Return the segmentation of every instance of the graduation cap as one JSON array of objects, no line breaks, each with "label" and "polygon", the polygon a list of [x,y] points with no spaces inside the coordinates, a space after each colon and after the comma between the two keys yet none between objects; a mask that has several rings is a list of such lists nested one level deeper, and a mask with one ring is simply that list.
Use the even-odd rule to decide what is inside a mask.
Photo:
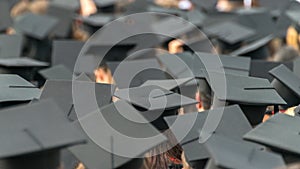
[{"label": "graduation cap", "polygon": [[93,34],[94,33],[98,30],[103,26],[108,23],[114,19],[114,16],[109,14],[94,14],[96,15],[92,15],[87,17],[83,17],[81,16],[77,18],[82,21],[90,30]]},{"label": "graduation cap", "polygon": [[[203,64],[203,67],[197,66],[200,67],[202,69],[207,69],[207,71],[212,71],[217,72],[217,71],[221,72],[223,71],[229,74],[237,75],[248,76],[249,74],[250,67],[250,63],[251,59],[247,58],[236,57],[225,55],[220,55],[220,56],[213,54],[210,53],[196,52],[196,56],[194,57],[198,57]],[[219,60],[221,65],[216,64],[216,58],[220,59]]]},{"label": "graduation cap", "polygon": [[[119,168],[117,169],[140,168],[143,162],[143,154],[145,153],[154,147],[166,141],[166,137],[158,131],[140,115],[140,113],[127,103],[124,101],[118,101],[102,108],[100,112],[95,112],[80,120],[80,123],[84,125],[89,124],[94,124],[90,129],[95,132],[95,127],[97,127],[97,133],[92,133],[94,137],[86,145],[82,145],[70,148],[70,150],[88,169],[112,169]],[[77,125],[80,129],[80,125],[77,121]],[[118,111],[122,109],[122,113]]]},{"label": "graduation cap", "polygon": [[55,28],[54,32],[53,32],[56,37],[61,38],[66,38],[70,37],[72,29],[72,23],[75,15],[74,11],[70,8],[65,7],[63,4],[59,4],[51,3],[50,4],[47,10],[47,15],[51,16],[58,19],[58,23]]},{"label": "graduation cap", "polygon": [[173,91],[179,88],[185,84],[193,80],[193,78],[185,78],[181,79],[174,79],[158,80],[148,80],[140,86],[148,86],[155,85],[163,88],[167,90]]},{"label": "graduation cap", "polygon": [[36,88],[34,85],[17,75],[5,74],[1,74],[0,77],[0,86],[2,89],[0,102],[3,103],[3,102],[20,103],[24,102],[29,101],[35,98],[39,98],[40,94],[40,89]]},{"label": "graduation cap", "polygon": [[[42,100],[51,98],[52,99],[53,99],[62,110],[65,115],[65,116],[69,118],[69,120],[73,121],[77,119],[77,116],[74,107],[73,99],[72,86],[75,85],[80,85],[84,87],[85,88],[91,87],[95,87],[96,98],[98,106],[102,107],[111,103],[112,99],[112,94],[111,94],[115,89],[115,87],[111,85],[105,84],[96,83],[87,81],[75,80],[76,81],[58,80],[48,80],[45,84],[42,92],[40,98]],[[96,111],[91,108],[87,107],[85,109],[86,113],[90,113],[94,111]]]},{"label": "graduation cap", "polygon": [[256,34],[255,30],[252,29],[241,25],[237,23],[232,21],[227,21],[229,22],[225,22],[217,24],[212,25],[204,28],[203,31],[209,36],[217,37],[217,38],[226,43],[230,45],[233,45],[246,40],[250,37]]},{"label": "graduation cap", "polygon": [[161,70],[160,66],[156,59],[146,59],[144,60],[137,60],[118,62],[107,62],[107,64],[112,73],[117,86],[120,88],[136,87],[141,85],[148,80],[161,80],[166,79],[165,73]]},{"label": "graduation cap", "polygon": [[237,22],[242,25],[253,29],[256,31],[256,35],[253,36],[248,39],[250,40],[255,40],[260,39],[273,34],[276,30],[276,25],[269,11],[263,8],[244,8],[236,11],[237,15]]},{"label": "graduation cap", "polygon": [[169,37],[164,36],[160,36],[158,37],[161,43],[163,43],[171,39],[170,37],[178,37],[182,35],[186,34],[193,31],[195,29],[194,25],[190,23],[180,19],[172,17],[168,17],[164,19],[162,19],[152,24],[152,28],[153,32],[158,32],[162,35],[168,35]]},{"label": "graduation cap", "polygon": [[206,14],[199,10],[195,10],[197,9],[190,11],[189,10],[186,14],[187,18],[187,20],[190,22],[195,25],[199,27],[202,27],[204,23],[206,18],[207,18]]},{"label": "graduation cap", "polygon": [[22,36],[18,35],[6,35],[2,34],[1,36],[0,34],[0,58],[16,58],[21,56],[22,46]]},{"label": "graduation cap", "polygon": [[[216,135],[227,137],[233,139],[242,141],[242,136],[251,130],[252,128],[250,124],[247,119],[238,105],[233,105],[226,107],[220,108],[216,108],[208,111],[204,111],[200,113],[191,113],[183,115],[177,116],[173,116],[165,117],[165,120],[170,128],[175,137],[182,147],[185,153],[186,158],[193,168],[203,168],[207,161],[207,159],[211,157],[209,153],[205,148],[205,144],[209,143],[212,137]],[[211,134],[211,136],[207,138],[205,134]],[[183,124],[191,124],[189,125],[181,125]],[[205,135],[200,135],[201,132]]]},{"label": "graduation cap", "polygon": [[291,0],[276,0],[272,1],[264,0],[260,0],[259,3],[260,6],[266,8],[270,10],[280,10],[280,11],[285,9],[291,2]]},{"label": "graduation cap", "polygon": [[55,27],[58,23],[59,22],[58,19],[50,16],[44,15],[39,15],[31,13],[26,13],[23,15],[15,21],[15,27],[19,30],[26,35],[35,39],[42,40],[47,38],[47,36],[52,35],[53,32]]},{"label": "graduation cap", "polygon": [[70,80],[72,79],[72,75],[73,75],[71,71],[63,65],[56,65],[54,66],[49,68],[43,69],[38,71],[39,73],[44,79],[49,80],[56,80],[54,79],[59,80],[57,79],[66,80]]},{"label": "graduation cap", "polygon": [[[273,87],[267,79],[263,79],[250,77],[233,75],[229,74],[216,73],[212,72],[211,74],[215,81],[209,81],[210,86],[214,92],[215,98],[213,106],[217,106],[229,104],[229,105],[234,104],[240,104],[241,108],[252,125],[256,125],[262,122],[267,106],[272,105],[285,105],[286,103],[280,96]],[[225,85],[222,81],[222,77],[226,79]]]},{"label": "graduation cap", "polygon": [[270,73],[275,79],[273,80],[272,84],[277,91],[283,99],[287,102],[287,106],[290,107],[298,105],[300,102],[300,98],[299,100],[300,94],[300,88],[299,86],[300,78],[297,76],[290,70],[285,66],[283,65],[281,65],[271,70]]},{"label": "graduation cap", "polygon": [[[265,145],[272,149],[273,151],[278,152],[282,154],[287,164],[294,162],[299,161],[300,150],[298,145],[299,143],[299,123],[300,117],[295,116],[295,117],[280,113],[278,113],[246,134],[244,137],[244,139],[261,144]],[[292,161],[295,160],[297,161]]]},{"label": "graduation cap", "polygon": [[279,168],[286,167],[283,159],[280,155],[273,153],[259,150],[251,144],[237,140],[231,139],[226,137],[220,136],[215,135],[205,145],[209,153],[212,158],[207,167],[207,169],[212,169],[213,167],[220,168],[236,168],[255,169],[259,168],[262,169]]},{"label": "graduation cap", "polygon": [[86,74],[84,73],[82,73],[74,79],[77,81],[91,82],[93,82],[91,78]]},{"label": "graduation cap", "polygon": [[217,0],[191,0],[196,6],[197,7],[201,9],[206,9],[204,10],[210,11],[214,9],[215,9],[215,7],[217,4]]},{"label": "graduation cap", "polygon": [[63,65],[70,70],[73,71],[77,58],[78,58],[82,48],[84,46],[84,42],[77,41],[71,40],[57,40],[53,42],[52,57],[52,65],[58,65],[62,64]]},{"label": "graduation cap", "polygon": [[251,60],[250,72],[250,76],[255,77],[267,79],[271,82],[272,82],[274,78],[269,73],[269,71],[278,66],[282,64],[286,65],[288,68],[292,70],[293,68],[294,67],[292,62],[274,62],[263,60]]},{"label": "graduation cap", "polygon": [[147,11],[147,7],[149,4],[148,0],[133,0],[135,1],[131,1],[131,3],[130,3],[125,6],[125,10],[124,15],[127,15],[139,13]]},{"label": "graduation cap", "polygon": [[[128,54],[136,45],[137,44],[128,43],[124,43],[126,44],[108,45],[90,45],[87,49],[85,53],[85,54],[90,55],[98,56],[99,57],[104,58],[105,61],[121,61],[125,59],[128,55]],[[103,53],[106,51],[107,51],[107,53]]]},{"label": "graduation cap", "polygon": [[62,112],[54,102],[50,100],[35,103],[2,110],[0,112],[1,120],[1,142],[0,146],[1,152],[0,156],[1,160],[0,164],[2,167],[10,169],[15,168],[26,168],[39,169],[44,168],[55,169],[60,167],[60,150],[71,146],[84,143],[85,141],[84,135],[77,131],[74,125],[73,125],[64,117]]},{"label": "graduation cap", "polygon": [[164,116],[174,115],[177,114],[177,110],[181,107],[197,104],[198,103],[196,100],[177,94],[165,89],[158,86],[148,85],[150,86],[144,86],[126,89],[121,89],[116,91],[113,95],[130,103],[135,106],[135,108],[142,112],[143,116],[156,127],[160,130],[168,129],[163,119]]},{"label": "graduation cap", "polygon": [[52,6],[53,5],[54,5],[62,7],[73,10],[74,11],[76,11],[80,9],[80,4],[79,0],[53,0],[50,2]]},{"label": "graduation cap", "polygon": [[10,14],[10,9],[9,2],[7,0],[3,0],[1,1],[0,2],[0,31],[4,31],[9,27],[12,25],[12,20]]},{"label": "graduation cap", "polygon": [[241,48],[236,50],[231,53],[230,54],[230,55],[235,56],[247,56],[252,58],[253,59],[258,59],[265,60],[269,57],[270,53],[269,54],[268,46],[267,46],[269,42],[273,39],[273,36],[271,35],[269,36],[268,36],[258,40],[246,45],[241,47]]},{"label": "graduation cap", "polygon": [[149,12],[164,13],[178,16],[183,16],[184,14],[184,12],[182,10],[174,8],[165,8],[160,6],[154,5],[149,5],[147,9],[148,13]]},{"label": "graduation cap", "polygon": [[[296,59],[293,63],[293,70],[294,74],[297,74],[295,75],[300,75],[300,58]],[[297,76],[299,77],[300,77],[300,76]]]}]

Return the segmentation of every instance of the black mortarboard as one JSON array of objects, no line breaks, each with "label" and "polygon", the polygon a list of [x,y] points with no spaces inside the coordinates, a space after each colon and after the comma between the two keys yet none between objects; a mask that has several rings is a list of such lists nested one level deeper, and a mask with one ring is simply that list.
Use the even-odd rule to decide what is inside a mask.
[{"label": "black mortarboard", "polygon": [[163,88],[167,90],[173,91],[180,87],[185,85],[187,83],[193,80],[193,78],[185,78],[181,79],[174,79],[158,80],[148,80],[140,86],[148,86],[155,85]]},{"label": "black mortarboard", "polygon": [[147,11],[147,8],[149,4],[148,0],[135,0],[133,1],[132,1],[128,4],[125,6],[125,11],[124,15],[129,15],[133,14],[140,13]]},{"label": "black mortarboard", "polygon": [[80,9],[80,4],[79,0],[53,0],[49,3],[51,3],[51,5],[55,5],[69,9],[74,10],[72,11],[76,11]]},{"label": "black mortarboard", "polygon": [[[224,55],[220,55],[220,56],[214,54],[208,53],[196,52],[196,56],[194,57],[198,57],[203,64],[203,67],[200,66],[202,65],[197,65],[202,69],[207,69],[207,71],[213,71],[217,72],[218,71],[222,72],[223,71],[227,73],[236,75],[249,76],[250,64],[251,59],[247,58],[236,57]],[[216,61],[218,57],[220,63],[218,64],[217,65]]]},{"label": "black mortarboard", "polygon": [[256,31],[256,35],[255,35],[251,37],[247,39],[249,40],[255,40],[260,39],[267,36],[272,35],[275,31],[276,25],[269,11],[263,8],[244,8],[236,11],[237,15],[237,22],[242,25],[247,27],[251,28]]},{"label": "black mortarboard", "polygon": [[116,4],[118,0],[94,0],[95,4],[99,7],[103,7],[112,6]]},{"label": "black mortarboard", "polygon": [[47,15],[52,16],[58,19],[58,23],[55,28],[54,33],[53,31],[54,35],[55,36],[59,38],[66,38],[70,37],[72,29],[72,24],[75,14],[73,10],[69,8],[62,6],[58,4],[52,4],[50,3],[48,8],[47,11]]},{"label": "black mortarboard", "polygon": [[28,36],[36,39],[41,40],[46,39],[49,35],[53,35],[53,32],[58,23],[58,19],[50,16],[44,15],[39,15],[31,13],[27,13],[23,15],[16,19],[15,23],[15,27],[23,33]]},{"label": "black mortarboard", "polygon": [[133,105],[139,110],[140,110],[144,117],[156,127],[160,130],[168,129],[163,119],[164,116],[174,115],[177,114],[177,110],[181,107],[192,105],[198,103],[198,101],[172,92],[162,88],[158,86],[141,86],[143,87],[138,87],[127,89],[121,89],[116,91],[114,95],[120,99],[125,100],[129,102]]},{"label": "black mortarboard", "polygon": [[58,40],[53,42],[52,57],[52,65],[58,65],[62,64],[63,65],[67,68],[72,71],[74,70],[75,64],[83,46],[84,46],[84,42],[77,41],[71,40]]},{"label": "black mortarboard", "polygon": [[20,57],[22,58],[14,58],[10,59],[8,58],[0,59],[0,66],[8,68],[22,68],[43,67],[47,67],[49,64],[47,62],[43,62],[39,61],[29,58],[25,57]]},{"label": "black mortarboard", "polygon": [[[243,141],[243,142],[225,137],[215,135],[205,145],[211,157],[212,157],[213,165],[217,166],[217,168],[232,168],[239,169],[237,168],[250,169],[262,169],[281,168],[285,168],[285,164],[283,159],[280,155],[273,153],[259,150],[253,145]],[[213,168],[207,167],[207,169],[211,169]]]},{"label": "black mortarboard", "polygon": [[[75,80],[77,81],[55,80],[50,80],[45,83],[40,99],[48,99],[50,98],[54,100],[57,104],[63,111],[66,116],[72,121],[76,120],[77,116],[74,107],[73,98],[73,94],[72,89],[73,85],[79,85],[83,88],[95,87],[95,93],[97,93],[96,97],[97,103],[99,107],[102,107],[111,103],[112,99],[112,94],[110,94],[114,91],[115,87],[111,85],[105,84],[96,83],[85,81]],[[86,109],[85,107],[85,113],[89,113],[93,112],[92,108],[87,107]]]},{"label": "black mortarboard", "polygon": [[215,7],[217,4],[217,0],[191,0],[196,6],[197,7],[201,9],[204,9],[208,11],[215,9]]},{"label": "black mortarboard", "polygon": [[[262,122],[267,106],[272,105],[285,105],[286,103],[280,96],[273,87],[267,79],[263,79],[243,76],[239,76],[227,74],[217,73],[211,73],[211,77],[215,80],[209,82],[210,85],[215,95],[214,106],[220,106],[219,103],[225,103],[220,105],[224,106],[226,102],[228,104],[239,104],[249,121],[252,125],[256,125]],[[225,77],[226,82],[222,81]]]},{"label": "black mortarboard", "polygon": [[199,69],[203,68],[203,64],[201,62],[196,56],[189,52],[183,52],[185,53],[171,54],[168,53],[157,56],[157,59],[163,64],[166,69],[166,70],[172,77],[179,78],[185,78],[190,77],[203,78],[205,77],[205,73]]},{"label": "black mortarboard", "polygon": [[269,42],[273,39],[273,36],[272,35],[268,36],[253,42],[241,47],[241,48],[236,50],[229,54],[235,56],[240,56],[251,57],[251,59],[254,59],[267,60],[267,59],[270,55],[268,47]]},{"label": "black mortarboard", "polygon": [[162,35],[168,35],[169,37],[164,36],[160,36],[158,37],[161,43],[163,43],[173,38],[171,38],[171,37],[175,38],[188,33],[191,32],[197,28],[192,24],[188,22],[181,19],[176,18],[172,17],[168,17],[164,19],[162,19],[152,24],[153,33],[154,32],[158,32]]},{"label": "black mortarboard", "polygon": [[86,74],[84,73],[82,73],[76,77],[75,78],[76,81],[92,82],[93,82],[91,78]]},{"label": "black mortarboard", "polygon": [[222,41],[230,45],[233,45],[246,40],[257,33],[252,29],[241,25],[237,23],[232,21],[227,21],[229,22],[226,22],[215,24],[212,25],[204,28],[203,30],[208,36],[212,37],[216,37]]},{"label": "black mortarboard", "polygon": [[298,75],[299,78],[300,76],[300,58],[296,59],[293,63],[293,70],[294,74]]},{"label": "black mortarboard", "polygon": [[18,35],[6,35],[2,34],[1,36],[0,34],[0,58],[16,58],[21,56],[22,46],[22,36]]},{"label": "black mortarboard", "polygon": [[114,16],[109,14],[94,14],[96,15],[87,16],[89,17],[85,17],[81,16],[77,18],[82,21],[92,33],[95,33],[97,31],[103,26],[107,24],[114,19]]},{"label": "black mortarboard", "polygon": [[115,62],[107,62],[107,64],[111,71],[114,79],[118,88],[123,88],[136,87],[141,85],[148,80],[161,80],[166,79],[166,77],[163,71],[162,71],[158,62],[156,59],[147,59],[143,60],[135,60],[131,61]]},{"label": "black mortarboard", "polygon": [[181,16],[185,13],[182,10],[174,8],[166,8],[159,6],[153,5],[149,5],[147,9],[148,12],[163,13],[174,15],[179,16]]},{"label": "black mortarboard", "polygon": [[3,74],[1,74],[0,77],[0,85],[2,89],[0,102],[24,102],[32,100],[35,98],[39,98],[40,94],[40,89],[36,88],[34,85],[17,75]]},{"label": "black mortarboard", "polygon": [[[279,152],[284,156],[286,163],[297,162],[299,161],[300,154],[300,150],[298,145],[299,143],[299,125],[300,117],[295,116],[295,117],[280,113],[277,114],[258,126],[254,129],[247,133],[244,137],[244,139],[265,145],[269,147],[274,151]],[[297,161],[292,161],[295,160]]]},{"label": "black mortarboard", "polygon": [[262,7],[266,8],[270,10],[282,10],[286,8],[289,4],[292,1],[290,0],[275,0],[271,1],[267,0],[259,0],[259,5]]},{"label": "black mortarboard", "polygon": [[[105,61],[120,61],[124,60],[127,57],[129,52],[135,47],[135,44],[127,43],[123,44],[111,45],[89,45],[86,51],[85,50],[85,54],[89,55],[93,55],[97,57],[105,59],[103,60]],[[106,52],[108,53],[105,53]]]},{"label": "black mortarboard", "polygon": [[287,106],[289,107],[298,105],[300,102],[300,85],[299,87],[300,82],[300,78],[297,76],[290,70],[285,66],[283,65],[281,65],[271,70],[270,73],[275,79],[273,80],[272,84],[277,91],[283,99],[287,102]]},{"label": "black mortarboard", "polygon": [[271,83],[274,78],[269,74],[269,71],[278,66],[282,64],[286,65],[288,68],[292,70],[293,68],[293,63],[287,62],[283,63],[279,62],[273,62],[262,60],[251,60],[250,75],[250,76],[255,77],[257,77],[267,79],[268,79]]},{"label": "black mortarboard", "polygon": [[[242,136],[251,130],[252,128],[250,124],[240,108],[236,105],[223,108],[218,108],[198,113],[191,113],[179,116],[175,116],[165,117],[165,119],[175,137],[182,147],[185,153],[186,158],[193,168],[203,168],[207,160],[210,156],[206,149],[205,150],[204,144],[210,142],[211,137],[214,137],[214,135],[218,135],[228,137],[242,141]],[[204,135],[200,135],[201,132]]]},{"label": "black mortarboard", "polygon": [[[70,148],[70,150],[88,169],[117,169],[140,168],[143,162],[143,154],[150,150],[152,148],[166,141],[166,137],[160,133],[140,115],[140,113],[127,103],[124,101],[118,101],[103,108],[99,111],[90,114],[80,120],[80,124],[76,122],[78,127],[83,126],[90,132],[88,136],[92,136],[87,144]],[[95,125],[88,125],[93,124]]]},{"label": "black mortarboard", "polygon": [[9,27],[12,25],[12,20],[10,14],[10,8],[8,0],[4,0],[0,1],[0,31],[4,31]]},{"label": "black mortarboard", "polygon": [[71,71],[63,65],[56,65],[54,66],[49,68],[43,69],[39,71],[39,74],[42,75],[43,78],[47,80],[59,80],[57,79],[66,80],[72,80],[72,75],[73,75]]},{"label": "black mortarboard", "polygon": [[199,27],[202,27],[207,16],[206,15],[206,14],[200,11],[195,9],[195,10],[190,11],[186,13],[187,17],[187,20],[193,24]]},{"label": "black mortarboard", "polygon": [[50,100],[44,101],[2,110],[0,113],[1,129],[1,142],[0,146],[1,152],[0,156],[1,160],[0,164],[1,168],[10,169],[30,168],[35,169],[47,168],[50,169],[56,169],[60,167],[60,150],[74,145],[84,143],[85,141],[84,135],[77,131],[74,125],[69,122],[55,103]]}]

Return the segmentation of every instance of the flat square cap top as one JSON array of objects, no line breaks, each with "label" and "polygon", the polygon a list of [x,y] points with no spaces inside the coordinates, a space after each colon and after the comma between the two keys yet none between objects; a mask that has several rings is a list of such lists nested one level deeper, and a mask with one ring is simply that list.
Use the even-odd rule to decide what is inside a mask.
[{"label": "flat square cap top", "polygon": [[300,129],[299,125],[300,117],[295,116],[295,117],[290,116],[285,114],[278,113],[265,122],[261,124],[254,129],[247,133],[244,137],[244,139],[265,145],[280,151],[281,152],[293,153],[297,155],[299,158],[300,152],[299,142],[300,140],[299,133]]},{"label": "flat square cap top", "polygon": [[184,78],[182,79],[175,79],[159,80],[149,80],[142,84],[141,86],[152,86],[150,85],[158,86],[167,90],[173,90],[177,88],[178,87],[180,87],[185,84],[191,81],[192,80],[194,79],[192,78]]},{"label": "flat square cap top", "polygon": [[28,154],[38,152],[49,150],[60,149],[74,145],[80,143],[84,143],[85,139],[64,116],[60,109],[51,100],[43,101],[31,104],[2,110],[0,112],[1,129],[0,130],[1,135],[0,138],[1,141],[0,148],[1,149],[0,158],[5,158]]},{"label": "flat square cap top", "polygon": [[8,35],[2,34],[4,35],[0,35],[0,58],[16,58],[21,56],[22,46],[22,36],[18,35]]},{"label": "flat square cap top", "polygon": [[[106,169],[117,168],[129,162],[135,158],[143,158],[143,154],[157,145],[167,140],[164,136],[142,117],[139,112],[126,102],[124,101],[118,101],[102,108],[100,112],[96,111],[81,119],[79,119],[81,124],[86,124],[88,128],[84,129],[91,129],[88,131],[94,131],[93,135],[93,140],[95,141],[90,140],[87,145],[78,146],[70,148],[71,152],[87,167],[91,169],[98,169],[96,168]],[[111,154],[111,148],[113,148],[113,154]],[[78,122],[76,122],[78,127],[80,126]],[[92,123],[94,125],[87,125]],[[112,157],[114,160],[112,163]]]},{"label": "flat square cap top", "polygon": [[[210,137],[217,135],[221,136],[228,137],[242,141],[242,136],[251,130],[252,128],[246,117],[238,105],[234,105],[223,108],[218,108],[198,113],[191,113],[179,116],[172,116],[164,117],[172,132],[177,140],[184,149],[186,155],[190,161],[199,160],[204,159],[209,157],[209,155],[205,148],[203,143],[206,143],[210,141]],[[216,123],[217,120],[220,123]],[[197,151],[193,150],[197,149]],[[181,125],[186,124],[188,125]],[[201,141],[202,143],[198,142]]]},{"label": "flat square cap top", "polygon": [[114,5],[119,1],[117,0],[94,0],[95,4],[99,7],[105,7],[109,6]]},{"label": "flat square cap top", "polygon": [[75,64],[84,45],[84,42],[72,40],[57,40],[53,42],[52,57],[52,65],[58,65],[62,64],[63,65],[71,71],[73,71],[75,66]]},{"label": "flat square cap top", "polygon": [[227,43],[231,44],[235,44],[239,42],[241,42],[254,35],[255,35],[255,31],[253,29],[246,27],[234,22],[230,21],[221,23],[218,24],[214,24],[208,27],[206,27],[202,30],[209,35],[207,36],[215,36],[219,39]]},{"label": "flat square cap top", "polygon": [[72,80],[72,77],[73,75],[71,71],[63,65],[55,65],[49,68],[43,69],[39,71],[39,75],[40,73],[45,79],[50,80],[56,80],[60,79],[61,80]]},{"label": "flat square cap top", "polygon": [[248,76],[249,75],[250,65],[251,59],[249,58],[236,57],[224,55],[220,55],[220,56],[213,54],[209,53],[197,52],[195,54],[196,59],[198,57],[203,64],[198,66],[199,68],[204,69],[209,72],[211,71],[216,72],[223,72],[223,71],[229,74],[238,75]]},{"label": "flat square cap top", "polygon": [[136,88],[123,89],[117,90],[114,95],[119,98],[127,101],[131,103],[136,106],[143,108],[147,110],[168,110],[177,109],[181,107],[198,103],[198,101],[189,98],[172,92],[162,88],[158,86],[155,86],[151,85],[153,86],[134,87]]},{"label": "flat square cap top", "polygon": [[49,63],[36,60],[29,58],[23,57],[21,58],[13,58],[9,59],[9,58],[0,59],[0,65],[6,67],[22,67],[26,68],[31,67],[45,67],[49,66]]},{"label": "flat square cap top", "polygon": [[40,94],[40,89],[37,88],[29,82],[17,75],[3,74],[1,74],[0,77],[0,86],[2,93],[1,91],[0,98],[0,102],[15,101],[29,101],[35,98],[39,98]]},{"label": "flat square cap top", "polygon": [[118,88],[121,88],[136,87],[141,85],[148,80],[161,80],[166,79],[165,74],[161,69],[159,64],[157,60],[155,59],[141,59],[139,60],[126,61],[118,62],[107,62],[107,65],[111,71],[114,79]]},{"label": "flat square cap top", "polygon": [[[270,105],[282,105],[287,104],[280,96],[273,87],[267,79],[256,78],[243,76],[239,76],[227,74],[217,73],[211,73],[211,79],[209,83],[216,96],[220,100],[225,101],[247,105],[255,105],[259,106],[259,105],[263,106]],[[222,81],[225,77],[226,82]]]},{"label": "flat square cap top", "polygon": [[268,36],[253,42],[249,44],[244,46],[239,49],[236,50],[231,53],[230,54],[230,55],[235,56],[243,56],[243,55],[247,56],[247,53],[249,53],[259,49],[260,48],[266,46],[273,38],[273,36],[271,35],[269,36]]},{"label": "flat square cap top", "polygon": [[8,0],[4,0],[0,1],[0,31],[2,31],[6,29],[12,25],[12,20],[10,14],[10,8]]},{"label": "flat square cap top", "polygon": [[296,75],[284,65],[281,65],[273,69],[269,72],[275,78],[285,85],[299,97],[300,97],[300,78]]},{"label": "flat square cap top", "polygon": [[218,136],[214,136],[205,145],[211,156],[216,166],[223,168],[234,168],[257,169],[266,169],[286,167],[283,158],[279,155],[272,153],[259,150],[251,144],[243,141],[234,140],[226,137]]},{"label": "flat square cap top", "polygon": [[50,2],[52,6],[53,5],[54,5],[62,7],[69,9],[71,9],[75,11],[79,9],[80,9],[80,4],[79,0],[53,0]]},{"label": "flat square cap top", "polygon": [[111,15],[99,14],[95,14],[97,15],[93,15],[88,17],[83,17],[81,16],[77,18],[81,19],[85,24],[95,27],[101,27],[113,20],[115,18]]},{"label": "flat square cap top", "polygon": [[46,38],[47,36],[51,34],[55,27],[58,23],[58,19],[55,18],[50,16],[44,15],[39,15],[31,13],[26,13],[16,20],[15,25],[17,29],[24,33],[24,34],[37,39],[42,40]]},{"label": "flat square cap top", "polygon": [[[76,120],[72,117],[78,118],[75,116],[77,116],[74,108],[73,88],[77,88],[77,87],[83,91],[84,93],[86,89],[94,87],[95,89],[95,95],[98,107],[102,107],[111,103],[112,99],[112,94],[115,90],[115,86],[107,84],[103,84],[85,81],[57,80],[48,80],[45,84],[40,99],[49,99],[49,98],[53,99],[62,110],[65,115],[72,120]],[[96,110],[91,106],[89,107],[82,107],[82,110],[85,110],[84,114],[90,113]],[[82,102],[78,101],[79,99],[76,100],[80,103],[77,104],[85,105],[86,106],[87,105]]]}]

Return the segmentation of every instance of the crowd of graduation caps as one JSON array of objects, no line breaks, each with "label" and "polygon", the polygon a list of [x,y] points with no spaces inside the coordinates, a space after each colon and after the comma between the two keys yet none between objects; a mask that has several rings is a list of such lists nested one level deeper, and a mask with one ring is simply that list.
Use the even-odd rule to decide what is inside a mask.
[{"label": "crowd of graduation caps", "polygon": [[[0,0],[0,65],[1,69],[0,80],[1,87],[0,100],[1,104],[0,119],[0,169],[30,168],[35,169],[80,169],[84,168],[93,169],[119,168],[134,169],[177,169],[225,168],[244,169],[300,168],[300,119],[299,115],[300,93],[300,61],[298,57],[300,49],[300,3],[296,1],[282,0],[255,0],[251,1],[233,0],[160,0],[150,1],[138,0],[134,1],[100,0]],[[142,29],[153,26],[156,31],[167,32],[175,38],[153,35],[130,39],[114,46],[105,57],[99,54],[113,44],[99,42],[86,50],[86,55],[78,61],[84,63],[75,66],[76,60],[87,39],[105,24],[119,17],[144,11],[168,13],[170,17],[152,16],[143,21],[137,20],[131,22]],[[78,121],[82,116],[88,123],[98,119],[95,131],[99,131],[104,147],[122,147],[132,157],[141,157],[146,154],[145,158],[128,158],[112,154],[97,145],[83,131]],[[122,143],[118,135],[104,126],[105,121],[122,134],[136,138],[158,135],[157,139],[139,149],[134,149],[140,144],[138,141],[128,145]],[[90,98],[96,100],[104,119],[97,118],[97,111],[88,104],[81,104],[82,109],[88,111],[76,115],[73,101],[72,88],[80,90],[81,97],[88,103]],[[149,123],[138,124],[117,115],[121,109],[122,114],[130,116],[142,113]],[[204,34],[193,30],[183,22],[176,22],[172,16],[179,16],[196,25]],[[121,63],[131,52],[150,47],[157,50],[138,55]],[[148,96],[157,103],[167,101],[165,105],[149,106]],[[209,139],[203,141],[201,133],[209,133]],[[95,89],[95,98],[89,93],[91,88]],[[211,122],[213,127],[207,127],[205,121]],[[187,125],[192,125],[190,130],[184,130]],[[98,65],[99,58],[104,58],[103,62]],[[128,90],[132,98],[125,97]],[[220,60],[222,69],[215,63]],[[154,90],[159,90],[158,95],[152,94]],[[209,114],[216,118],[211,119],[207,118]],[[117,32],[111,31],[111,38]],[[221,112],[223,117],[216,120]],[[144,70],[145,66],[152,68]],[[153,121],[153,116],[159,117]],[[128,77],[133,74],[133,79]]]}]

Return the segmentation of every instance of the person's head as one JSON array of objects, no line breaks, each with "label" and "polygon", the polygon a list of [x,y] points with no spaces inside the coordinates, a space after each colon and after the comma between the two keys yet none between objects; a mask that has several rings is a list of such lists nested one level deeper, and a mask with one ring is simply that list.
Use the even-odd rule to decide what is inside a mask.
[{"label": "person's head", "polygon": [[111,71],[110,70],[106,65],[105,65],[98,67],[94,72],[95,77],[95,81],[98,83],[114,84],[114,82]]},{"label": "person's head", "polygon": [[242,0],[218,0],[216,7],[219,11],[228,12],[232,11],[236,9],[244,7],[244,1]]},{"label": "person's head", "polygon": [[299,52],[292,47],[290,46],[285,46],[281,48],[275,53],[275,54],[273,58],[273,61],[278,62],[288,62],[296,60],[298,57],[299,59]]},{"label": "person's head", "polygon": [[296,50],[299,51],[300,49],[300,39],[299,30],[296,30],[298,29],[294,26],[291,26],[287,29],[286,40],[287,45],[292,47]]}]

